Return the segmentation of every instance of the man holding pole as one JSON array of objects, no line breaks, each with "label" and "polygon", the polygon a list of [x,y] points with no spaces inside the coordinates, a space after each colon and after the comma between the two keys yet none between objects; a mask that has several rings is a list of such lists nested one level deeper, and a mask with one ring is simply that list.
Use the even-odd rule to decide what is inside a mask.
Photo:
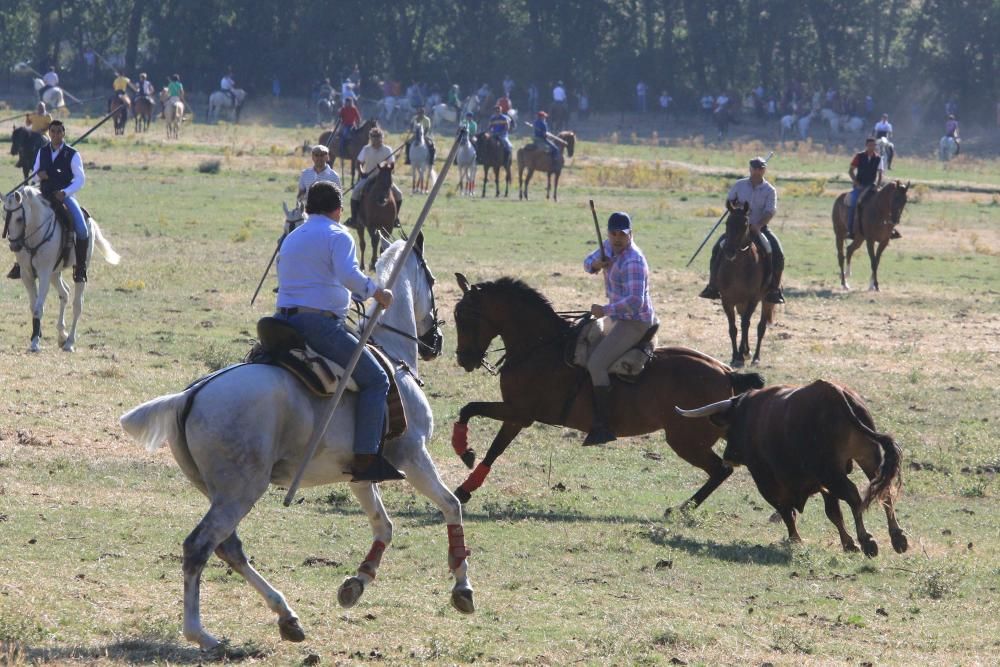
[{"label": "man holding pole", "polygon": [[[280,249],[278,268],[279,285],[276,317],[283,319],[300,333],[314,350],[345,368],[360,341],[344,327],[352,293],[365,300],[372,298],[384,308],[392,304],[392,292],[378,286],[359,269],[353,237],[340,223],[343,196],[337,186],[327,181],[318,181],[310,186],[306,198],[307,220],[287,236]],[[386,399],[389,387],[389,378],[371,353],[365,348],[352,375],[359,388],[355,411],[353,481],[379,481],[401,479],[405,477],[382,457],[380,449],[386,418]]]},{"label": "man holding pole", "polygon": [[[766,160],[759,157],[750,160],[750,176],[737,181],[728,193],[727,199],[732,202],[749,203],[749,222],[754,235],[754,240],[763,250],[771,262],[770,285],[765,300],[770,303],[784,303],[780,285],[784,264],[784,257],[782,248],[777,238],[768,228],[768,224],[776,212],[776,191],[773,185],[765,180]],[[722,248],[726,238],[722,234],[712,250],[709,283],[699,295],[701,298],[720,299],[721,297],[715,283]]]},{"label": "man holding pole", "polygon": [[584,260],[584,269],[592,275],[603,271],[607,304],[592,304],[591,312],[596,318],[606,317],[610,320],[606,335],[591,353],[587,366],[593,384],[594,398],[594,414],[592,426],[583,444],[589,446],[614,441],[615,437],[609,423],[611,385],[608,368],[623,354],[638,343],[657,321],[649,294],[649,268],[643,253],[633,241],[630,217],[625,212],[616,212],[609,217],[607,225],[608,240],[600,242],[600,247]]}]

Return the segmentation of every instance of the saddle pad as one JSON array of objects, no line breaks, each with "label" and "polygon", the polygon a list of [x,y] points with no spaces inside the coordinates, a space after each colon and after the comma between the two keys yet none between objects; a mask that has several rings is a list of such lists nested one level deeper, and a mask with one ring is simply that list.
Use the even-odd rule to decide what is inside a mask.
[{"label": "saddle pad", "polygon": [[[656,346],[656,330],[659,326],[654,324],[643,338],[638,345],[628,350],[615,361],[608,370],[609,374],[617,376],[626,381],[635,379],[644,369],[647,363],[652,356]],[[585,325],[581,330],[575,342],[573,357],[573,365],[585,368],[591,354],[606,334],[605,325],[606,318],[599,318]]]}]

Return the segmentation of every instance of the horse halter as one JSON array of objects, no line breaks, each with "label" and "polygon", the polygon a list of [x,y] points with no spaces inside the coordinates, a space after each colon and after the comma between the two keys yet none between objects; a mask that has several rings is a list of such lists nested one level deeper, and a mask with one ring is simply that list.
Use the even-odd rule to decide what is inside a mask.
[{"label": "horse halter", "polygon": [[443,335],[440,328],[445,322],[439,319],[434,293],[434,287],[436,280],[433,274],[430,270],[420,249],[414,246],[413,251],[419,265],[423,271],[430,290],[432,326],[428,331],[416,338],[419,345],[421,360],[430,361],[437,358],[441,355],[443,347]]}]

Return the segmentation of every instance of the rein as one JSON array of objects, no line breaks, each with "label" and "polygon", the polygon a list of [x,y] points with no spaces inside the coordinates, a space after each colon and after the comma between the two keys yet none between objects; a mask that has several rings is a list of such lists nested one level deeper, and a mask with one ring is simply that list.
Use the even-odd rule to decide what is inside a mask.
[{"label": "rein", "polygon": [[[58,225],[55,214],[44,227],[39,227],[29,234],[27,230],[27,222],[25,213],[23,200],[19,206],[6,212],[3,236],[7,236],[10,221],[14,212],[20,210],[24,221],[24,231],[20,237],[11,236],[9,242],[12,246],[19,245],[21,249],[27,250],[32,260],[37,253],[38,249],[47,243],[53,236]],[[27,239],[42,231],[46,232],[44,237],[33,247],[28,244]]]},{"label": "rein", "polygon": [[[572,310],[570,311],[555,311],[556,315],[570,324],[570,328],[549,338],[541,338],[533,345],[528,346],[527,349],[513,351],[504,346],[484,351],[478,365],[495,377],[505,369],[521,363],[530,357],[533,353],[554,343],[563,341],[578,333],[582,326],[591,320],[591,311]],[[486,356],[496,352],[503,352],[496,362],[491,363],[486,360]]]}]

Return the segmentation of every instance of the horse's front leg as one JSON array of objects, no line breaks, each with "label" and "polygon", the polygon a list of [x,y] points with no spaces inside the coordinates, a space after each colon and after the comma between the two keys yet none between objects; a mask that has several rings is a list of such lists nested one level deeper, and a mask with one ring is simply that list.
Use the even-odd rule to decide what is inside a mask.
[{"label": "horse's front leg", "polygon": [[44,305],[51,282],[52,275],[50,270],[44,269],[38,272],[37,284],[27,276],[31,273],[31,264],[22,267],[22,280],[28,288],[29,296],[29,301],[32,305],[32,333],[30,351],[37,352],[40,348],[40,340],[42,336],[41,325],[44,309]]},{"label": "horse's front leg", "polygon": [[745,308],[741,316],[741,336],[739,349],[742,359],[748,357],[750,353],[749,338],[749,330],[752,318],[756,308],[757,303],[748,303]]},{"label": "horse's front leg", "polygon": [[[376,268],[377,248],[379,249],[380,241],[377,235],[376,226],[373,224],[368,226],[368,230],[371,242],[370,265],[370,270],[374,272]],[[391,224],[389,233],[391,234]],[[363,266],[363,256],[361,266]]]},{"label": "horse's front leg", "polygon": [[481,198],[485,198],[485,194],[488,182],[489,168],[487,165],[484,165],[484,174],[482,192]]},{"label": "horse's front leg", "polygon": [[878,252],[878,256],[876,254],[874,240],[870,239],[866,239],[866,246],[870,260],[871,272],[869,291],[879,291],[877,281],[877,271],[878,257],[881,253],[882,248],[881,244]]},{"label": "horse's front leg", "polygon": [[732,351],[731,364],[734,368],[743,367],[743,358],[739,350],[737,342],[737,335],[738,331],[735,318],[736,314],[734,305],[723,303],[723,307],[727,318],[729,335],[731,340]]},{"label": "horse's front leg", "polygon": [[551,172],[546,172],[547,177],[546,194],[546,200],[550,199],[552,187],[552,176]]},{"label": "horse's front leg", "polygon": [[371,548],[359,567],[356,575],[345,579],[338,590],[338,603],[345,608],[353,607],[361,597],[367,585],[374,581],[384,551],[391,542],[393,527],[384,507],[377,485],[370,482],[359,482],[350,484],[351,491],[358,500],[369,519],[373,534],[373,540]]},{"label": "horse's front leg", "polygon": [[503,425],[495,438],[483,460],[456,491],[455,495],[464,503],[471,499],[471,493],[480,487],[491,469],[493,463],[522,429],[531,424],[533,420],[527,419],[506,402],[473,402],[467,404],[461,409],[458,421],[453,425],[452,444],[453,448],[468,468],[472,469],[476,458],[475,452],[468,445],[468,421],[473,417],[479,416],[502,421]]},{"label": "horse's front leg", "polygon": [[558,188],[560,176],[560,172],[556,172],[554,176],[553,191],[553,201],[558,202]]},{"label": "horse's front leg", "polygon": [[773,308],[773,304],[764,303],[762,306],[762,311],[760,319],[757,326],[757,338],[755,352],[750,365],[758,365],[760,362],[760,354],[762,342],[766,332],[767,325],[770,319]]},{"label": "horse's front leg", "polygon": [[61,272],[54,272],[50,279],[51,284],[57,291],[59,302],[59,311],[57,320],[58,344],[62,347],[69,336],[65,326],[65,311],[68,304],[69,289],[64,280],[62,281]]}]

